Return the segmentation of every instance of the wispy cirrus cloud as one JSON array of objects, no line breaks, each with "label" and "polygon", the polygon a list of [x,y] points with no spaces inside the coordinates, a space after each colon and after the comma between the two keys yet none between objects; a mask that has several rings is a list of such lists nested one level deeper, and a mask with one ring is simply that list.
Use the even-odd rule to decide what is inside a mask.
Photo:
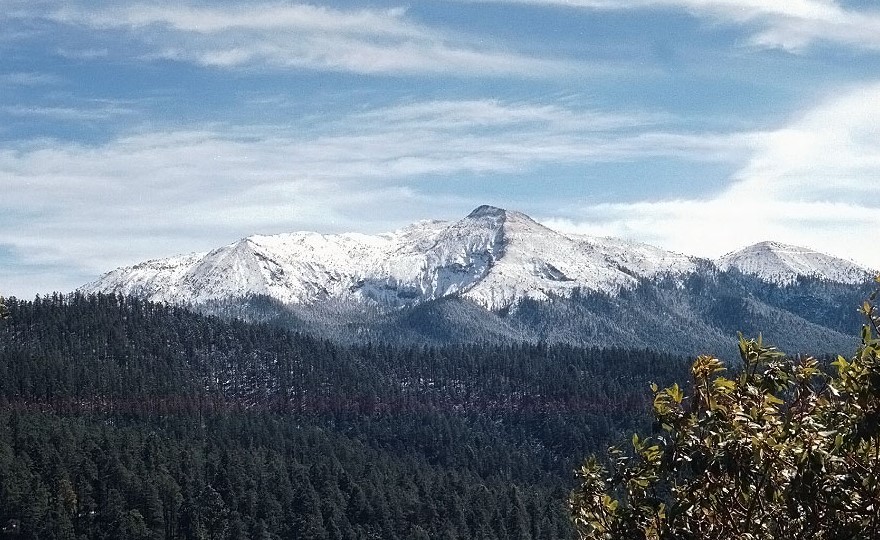
[{"label": "wispy cirrus cloud", "polygon": [[669,10],[681,10],[713,22],[746,26],[752,32],[749,42],[754,46],[780,48],[792,51],[799,51],[817,42],[830,42],[858,49],[880,50],[880,11],[874,10],[849,8],[834,0],[793,0],[777,1],[755,0],[482,0],[488,2],[513,3],[586,9],[598,11],[627,11],[652,9]]},{"label": "wispy cirrus cloud", "polygon": [[101,121],[124,115],[131,115],[136,114],[135,110],[117,103],[109,102],[90,102],[85,105],[79,106],[18,105],[0,106],[0,115],[23,118],[37,118],[63,122],[78,122]]},{"label": "wispy cirrus cloud", "polygon": [[466,129],[470,131],[515,126],[552,126],[557,131],[572,131],[595,132],[631,128],[642,128],[671,122],[675,118],[666,113],[641,112],[613,113],[592,109],[575,111],[556,104],[511,103],[488,99],[470,100],[425,101],[399,105],[368,111],[355,116],[369,124],[389,121],[399,128]]},{"label": "wispy cirrus cloud", "polygon": [[77,49],[61,48],[55,52],[60,56],[68,60],[72,60],[91,61],[109,57],[110,53],[109,49],[105,48],[81,48]]},{"label": "wispy cirrus cloud", "polygon": [[58,76],[46,73],[32,72],[11,72],[0,74],[0,87],[33,87],[54,86],[61,83],[62,79]]},{"label": "wispy cirrus cloud", "polygon": [[[408,16],[406,9],[339,9],[307,4],[261,3],[236,4],[214,7],[198,4],[164,3],[115,4],[69,2],[62,6],[40,5],[30,10],[22,7],[7,14],[7,18],[43,20],[66,27],[78,27],[100,32],[119,33],[126,41],[126,50],[140,50],[137,56],[143,59],[169,59],[224,69],[241,68],[304,69],[374,74],[447,74],[466,76],[514,76],[535,77],[558,76],[574,72],[582,74],[597,68],[559,59],[535,57],[497,44],[486,44],[480,36],[471,37],[421,23]],[[87,49],[107,53],[107,48]]]}]

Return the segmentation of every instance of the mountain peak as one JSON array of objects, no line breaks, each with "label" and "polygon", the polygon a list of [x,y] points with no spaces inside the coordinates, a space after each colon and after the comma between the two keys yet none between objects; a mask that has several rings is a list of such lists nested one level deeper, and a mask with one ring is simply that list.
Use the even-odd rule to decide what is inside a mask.
[{"label": "mountain peak", "polygon": [[746,247],[738,251],[741,252],[765,250],[780,253],[820,253],[812,249],[769,240],[765,240]]},{"label": "mountain peak", "polygon": [[473,210],[467,217],[470,218],[493,217],[504,217],[508,214],[505,209],[489,205],[481,205]]},{"label": "mountain peak", "polygon": [[529,216],[521,212],[488,205],[481,205],[475,209],[458,223],[460,223],[465,226],[472,226],[473,223],[479,223],[483,226],[488,225],[493,228],[502,227],[508,234],[514,230],[524,231],[529,230],[543,234],[548,234],[552,236],[558,233],[549,229],[535,221]]},{"label": "mountain peak", "polygon": [[794,282],[799,276],[812,277],[845,283],[860,283],[870,278],[871,271],[851,261],[835,257],[809,248],[772,241],[762,241],[722,256],[716,262],[722,270],[734,268],[744,273],[755,275],[767,281],[785,284]]}]

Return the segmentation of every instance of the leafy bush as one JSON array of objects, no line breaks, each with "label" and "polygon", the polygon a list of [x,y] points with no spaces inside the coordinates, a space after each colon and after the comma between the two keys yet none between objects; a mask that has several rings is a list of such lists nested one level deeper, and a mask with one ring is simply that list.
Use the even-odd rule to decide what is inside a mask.
[{"label": "leafy bush", "polygon": [[876,291],[861,309],[866,318],[858,350],[851,359],[840,357],[827,365],[812,357],[791,358],[757,340],[738,339],[742,368],[727,378],[724,363],[711,356],[699,356],[693,364],[691,388],[687,394],[677,385],[661,389],[652,384],[655,434],[649,437],[632,436],[632,451],[610,448],[608,469],[594,457],[588,458],[577,473],[579,484],[570,497],[571,516],[582,539],[727,539],[804,538],[821,539],[880,538],[880,326],[880,317],[874,304]]}]

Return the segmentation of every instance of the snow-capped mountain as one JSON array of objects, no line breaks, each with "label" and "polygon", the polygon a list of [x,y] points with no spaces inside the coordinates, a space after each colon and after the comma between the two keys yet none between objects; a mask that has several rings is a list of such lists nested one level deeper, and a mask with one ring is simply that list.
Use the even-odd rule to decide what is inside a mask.
[{"label": "snow-capped mountain", "polygon": [[835,282],[855,284],[867,281],[874,275],[872,271],[851,261],[835,257],[806,248],[769,241],[764,241],[722,256],[715,262],[722,271],[734,268],[744,273],[754,275],[766,281],[783,284],[793,283],[799,276],[811,276]]},{"label": "snow-capped mountain", "polygon": [[[121,293],[178,304],[196,304],[262,295],[288,305],[312,305],[329,299],[356,300],[395,308],[447,297],[462,297],[495,312],[527,299],[570,297],[575,290],[614,294],[660,274],[683,277],[710,262],[626,240],[562,234],[545,227],[524,214],[484,205],[457,222],[422,221],[391,233],[376,235],[352,234],[327,235],[305,232],[265,236],[252,236],[209,252],[150,261],[113,271],[80,289],[84,292]],[[736,268],[766,280],[785,282],[800,273],[846,283],[867,280],[868,271],[852,263],[800,248],[764,242],[718,259],[719,268]]]}]

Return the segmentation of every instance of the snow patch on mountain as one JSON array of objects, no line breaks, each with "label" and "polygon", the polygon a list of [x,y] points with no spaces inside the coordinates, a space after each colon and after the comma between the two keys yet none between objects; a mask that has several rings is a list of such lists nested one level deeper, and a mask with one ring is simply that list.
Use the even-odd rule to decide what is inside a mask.
[{"label": "snow patch on mountain", "polygon": [[725,255],[716,260],[717,266],[723,270],[736,269],[744,273],[754,275],[768,282],[787,284],[794,282],[799,276],[813,277],[836,282],[853,284],[867,282],[874,274],[871,270],[855,263],[807,248],[768,241],[764,241]]},{"label": "snow patch on mountain", "polygon": [[[122,293],[175,304],[197,304],[264,294],[286,304],[312,305],[327,300],[358,301],[394,308],[450,296],[464,297],[490,310],[503,310],[526,298],[541,300],[570,296],[575,290],[596,291],[612,294],[637,285],[641,280],[668,274],[682,279],[707,261],[644,244],[618,239],[561,234],[538,223],[523,213],[483,205],[456,222],[422,221],[389,233],[374,235],[352,233],[327,235],[311,232],[251,236],[212,251],[146,262],[112,271],[80,290],[87,293]],[[724,269],[734,267],[768,280],[785,282],[795,275],[814,275],[851,284],[869,278],[868,271],[856,264],[801,248],[765,242],[721,258],[717,264]]]},{"label": "snow patch on mountain", "polygon": [[646,277],[655,277],[661,274],[686,274],[696,270],[698,258],[666,250],[646,244],[624,239],[609,237],[595,237],[583,235],[570,235],[570,237],[583,243],[587,248],[600,254],[607,264],[616,266],[635,276]]}]

